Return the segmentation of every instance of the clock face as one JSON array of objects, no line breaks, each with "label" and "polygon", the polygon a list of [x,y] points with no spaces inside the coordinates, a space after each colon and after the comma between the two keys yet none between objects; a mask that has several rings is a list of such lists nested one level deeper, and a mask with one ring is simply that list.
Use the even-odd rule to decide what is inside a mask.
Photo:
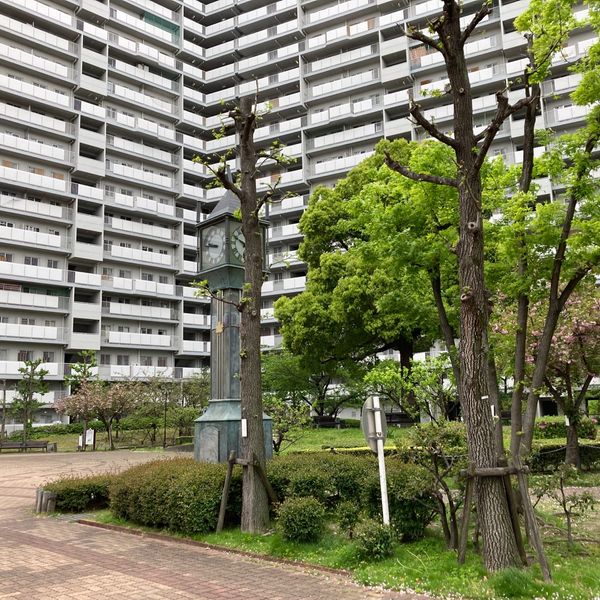
[{"label": "clock face", "polygon": [[202,265],[203,269],[217,266],[225,262],[226,246],[226,238],[224,224],[212,226],[206,229],[202,237]]},{"label": "clock face", "polygon": [[232,232],[230,241],[231,245],[232,256],[241,264],[243,264],[245,255],[245,239],[240,226]]}]

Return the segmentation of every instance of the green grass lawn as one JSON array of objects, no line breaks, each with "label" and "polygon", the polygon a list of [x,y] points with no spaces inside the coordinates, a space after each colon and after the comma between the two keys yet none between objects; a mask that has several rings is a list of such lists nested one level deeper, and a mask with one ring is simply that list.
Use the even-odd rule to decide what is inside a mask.
[{"label": "green grass lawn", "polygon": [[[538,565],[525,570],[514,570],[487,576],[479,556],[470,548],[465,565],[459,565],[453,552],[447,550],[437,528],[432,525],[423,540],[407,544],[397,544],[393,556],[381,561],[362,561],[358,559],[354,544],[332,527],[320,541],[315,543],[297,543],[286,541],[276,532],[265,535],[242,534],[238,529],[228,529],[223,532],[191,536],[195,540],[228,548],[233,548],[271,557],[280,558],[349,571],[358,582],[368,585],[381,585],[391,589],[427,592],[439,597],[479,599],[485,598],[496,599],[500,598],[562,600],[590,600],[600,597],[600,543],[579,544],[572,550],[568,550],[562,538],[562,532],[554,526],[545,534],[546,548],[552,568],[554,580],[550,585],[542,582]],[[98,521],[132,527],[136,526],[115,518],[107,511],[102,511],[94,516]],[[594,515],[591,524],[592,529],[600,525],[600,515]]]}]

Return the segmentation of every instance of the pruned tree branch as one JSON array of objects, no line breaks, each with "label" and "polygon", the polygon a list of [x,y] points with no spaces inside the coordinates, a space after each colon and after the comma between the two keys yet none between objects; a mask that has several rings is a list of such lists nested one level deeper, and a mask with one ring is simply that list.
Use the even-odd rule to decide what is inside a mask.
[{"label": "pruned tree branch", "polygon": [[460,41],[461,46],[465,46],[464,45],[476,27],[485,17],[489,15],[491,11],[489,5],[486,3],[484,3],[464,30],[461,36]]},{"label": "pruned tree branch", "polygon": [[385,151],[385,160],[388,167],[406,177],[414,181],[423,182],[453,187],[458,187],[458,180],[446,177],[423,173],[417,173],[396,161]]},{"label": "pruned tree branch", "polygon": [[437,41],[433,38],[412,27],[404,28],[404,33],[407,37],[416,41],[420,41],[427,46],[445,55],[446,51],[441,41]]},{"label": "pruned tree branch", "polygon": [[216,170],[207,165],[207,166],[219,181],[224,188],[232,192],[240,199],[242,192],[240,188],[232,181],[229,178],[224,167],[221,167]]},{"label": "pruned tree branch", "polygon": [[420,110],[420,105],[411,101],[409,112],[416,122],[433,137],[452,148],[456,148],[457,144],[455,140],[442,132],[430,121],[424,117]]},{"label": "pruned tree branch", "polygon": [[483,140],[481,147],[478,150],[477,158],[474,163],[474,167],[476,170],[480,169],[495,138],[499,130],[507,119],[512,115],[530,104],[534,99],[533,95],[521,99],[512,105],[509,104],[507,96],[504,95],[504,91],[500,91],[496,95],[498,105],[496,114],[486,129],[475,137],[476,142]]}]

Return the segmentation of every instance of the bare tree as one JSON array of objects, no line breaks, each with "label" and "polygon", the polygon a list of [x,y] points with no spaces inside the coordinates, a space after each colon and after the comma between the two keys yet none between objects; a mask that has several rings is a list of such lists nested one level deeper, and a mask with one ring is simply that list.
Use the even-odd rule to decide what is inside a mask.
[{"label": "bare tree", "polygon": [[[456,177],[448,177],[415,172],[388,154],[386,160],[389,167],[411,179],[456,188],[459,201],[459,240],[456,248],[461,297],[460,321],[459,376],[460,399],[467,428],[469,459],[476,469],[495,467],[502,450],[490,408],[489,393],[489,376],[487,328],[489,309],[484,277],[484,242],[482,220],[482,194],[481,169],[496,135],[504,122],[513,114],[529,106],[535,98],[530,94],[513,104],[509,103],[505,89],[496,93],[497,106],[495,116],[482,132],[475,134],[473,114],[473,99],[465,55],[465,46],[476,27],[492,10],[488,3],[483,4],[463,30],[461,26],[461,5],[455,0],[444,0],[442,14],[430,23],[431,36],[411,28],[406,36],[423,43],[425,47],[442,54],[446,65],[454,111],[453,135],[446,134],[424,116],[419,105],[411,101],[409,112],[415,122],[434,138],[453,149],[456,162]],[[519,561],[515,536],[503,482],[500,477],[477,477],[476,500],[483,543],[483,556],[487,569],[492,571],[517,565]]]},{"label": "bare tree", "polygon": [[264,193],[258,195],[256,181],[260,168],[267,160],[282,164],[289,164],[289,159],[283,155],[281,145],[276,142],[266,150],[258,149],[254,141],[254,134],[259,116],[255,99],[246,95],[227,115],[232,119],[238,139],[237,153],[240,164],[240,171],[235,178],[231,178],[226,161],[233,151],[224,155],[216,168],[204,163],[212,172],[221,186],[235,194],[240,201],[242,230],[245,240],[245,268],[244,283],[240,302],[236,305],[241,314],[240,327],[240,392],[241,418],[247,421],[247,436],[242,439],[242,452],[248,464],[244,469],[243,481],[241,531],[254,533],[266,531],[269,522],[268,496],[255,465],[264,470],[266,461],[263,425],[263,412],[261,378],[260,313],[264,267],[263,262],[263,237],[260,224],[260,212],[265,203],[271,201],[277,192],[275,184]]}]

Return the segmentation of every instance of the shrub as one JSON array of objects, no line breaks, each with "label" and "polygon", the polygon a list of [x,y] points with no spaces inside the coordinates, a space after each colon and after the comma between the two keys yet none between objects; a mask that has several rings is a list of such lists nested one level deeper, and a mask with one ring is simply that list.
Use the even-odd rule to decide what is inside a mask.
[{"label": "shrub", "polygon": [[[115,478],[110,487],[110,508],[114,515],[144,525],[168,529],[190,534],[213,531],[216,526],[225,474],[226,465],[200,463],[188,458],[155,461],[131,468]],[[235,470],[230,492],[227,518],[229,522],[238,520],[240,515],[241,481],[241,473]]]},{"label": "shrub", "polygon": [[94,475],[96,476],[78,477],[68,477],[60,479],[45,485],[43,489],[57,493],[56,510],[64,512],[81,512],[93,509],[106,508],[109,503],[109,486],[111,481],[114,476],[108,475]]},{"label": "shrub", "polygon": [[[424,536],[425,528],[434,519],[436,505],[433,493],[434,489],[434,484],[431,474],[424,468],[413,463],[404,464],[396,461],[387,461],[387,472],[388,495],[391,524],[396,533],[401,540],[406,542],[420,539]],[[378,517],[381,513],[381,497],[378,473],[374,471],[363,485],[365,492],[367,509],[371,517]]]},{"label": "shrub", "polygon": [[357,525],[354,536],[358,556],[362,559],[373,559],[378,560],[391,556],[393,552],[393,546],[394,536],[392,528],[374,519],[369,519]]},{"label": "shrub", "polygon": [[284,538],[292,541],[305,542],[317,541],[321,536],[325,527],[325,510],[322,504],[315,498],[311,496],[299,498],[289,498],[280,505],[278,512],[278,528]]},{"label": "shrub", "polygon": [[354,530],[360,519],[361,507],[357,503],[350,501],[343,501],[337,506],[335,515],[341,530],[351,538],[353,537]]},{"label": "shrub", "polygon": [[[566,438],[566,427],[564,417],[546,417],[536,420],[534,428],[534,438],[538,439],[561,438]],[[597,420],[586,417],[582,417],[578,429],[580,438],[591,439],[596,439],[597,431]]]}]

